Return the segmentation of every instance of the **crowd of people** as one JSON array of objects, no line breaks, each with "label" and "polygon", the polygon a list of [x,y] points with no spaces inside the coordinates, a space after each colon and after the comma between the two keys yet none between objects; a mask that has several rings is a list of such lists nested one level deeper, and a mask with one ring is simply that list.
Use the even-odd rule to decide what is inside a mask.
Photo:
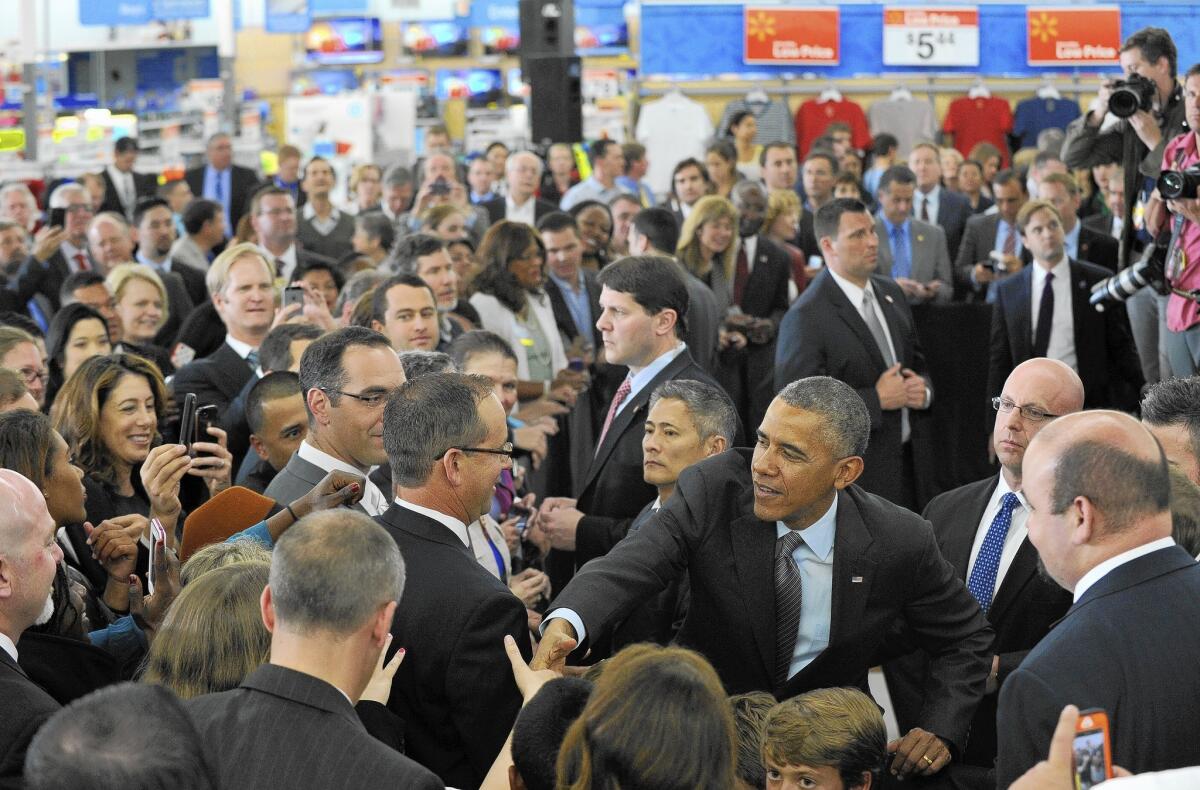
[{"label": "crowd of people", "polygon": [[[964,159],[923,141],[902,160],[889,133],[859,152],[836,122],[803,153],[784,140],[756,146],[753,113],[737,113],[704,158],[676,162],[669,196],[649,189],[645,147],[598,140],[578,162],[568,146],[456,156],[444,127],[431,129],[415,166],[355,165],[340,203],[333,164],[285,145],[269,178],[235,164],[228,134],[210,138],[203,163],[175,182],[136,172],[137,141],[120,139],[104,172],[51,187],[42,210],[23,183],[0,187],[0,709],[0,788],[677,788],[1076,787],[1071,739],[1081,708],[1106,711],[1109,753],[1089,742],[1083,782],[1111,763],[1163,788],[1196,784],[1200,641],[1191,625],[1200,607],[1200,307],[1200,198],[1159,194],[1156,177],[1200,162],[1200,64],[1180,78],[1170,34],[1151,27],[1124,43],[1122,67],[1152,84],[1149,110],[1105,123],[1113,84],[1061,135],[1011,158],[988,145]],[[991,311],[987,380],[993,474],[929,497],[917,483],[930,413],[960,406],[937,393],[913,311],[951,309],[966,301]],[[867,675],[881,665],[898,731],[890,740]],[[1087,300],[1095,286],[1113,293],[1099,312]]]}]

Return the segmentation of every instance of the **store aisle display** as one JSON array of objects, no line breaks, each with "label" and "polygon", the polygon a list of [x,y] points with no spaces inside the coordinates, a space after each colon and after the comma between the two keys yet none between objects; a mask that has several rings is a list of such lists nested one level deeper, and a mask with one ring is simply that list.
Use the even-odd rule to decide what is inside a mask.
[{"label": "store aisle display", "polygon": [[1007,137],[1013,126],[1012,110],[1007,100],[972,90],[972,95],[961,97],[951,102],[942,127],[943,131],[953,136],[953,145],[965,158],[975,145],[981,142],[989,142],[996,146],[1002,153],[1002,166],[1007,167],[1010,161]]},{"label": "store aisle display", "polygon": [[887,99],[877,101],[871,104],[867,112],[870,131],[873,136],[884,132],[894,135],[898,141],[898,157],[905,158],[917,142],[933,140],[937,131],[937,123],[933,105],[927,100],[913,98],[910,92],[905,98],[896,91]]},{"label": "store aisle display", "polygon": [[746,111],[752,112],[757,123],[757,132],[754,138],[755,145],[766,145],[770,143],[782,141],[794,143],[796,139],[791,113],[785,101],[771,100],[764,90],[750,91],[744,98],[734,99],[725,106],[717,128],[723,133],[727,133],[731,118],[739,112]]},{"label": "store aisle display", "polygon": [[1042,95],[1046,89],[1041,89],[1038,96],[1021,101],[1016,106],[1014,116],[1012,134],[1020,139],[1019,148],[1036,147],[1038,135],[1044,130],[1053,128],[1065,130],[1068,124],[1080,115],[1080,108],[1077,102],[1065,99],[1060,96]]},{"label": "store aisle display", "polygon": [[848,124],[851,128],[852,144],[856,149],[865,150],[870,144],[871,134],[864,111],[860,105],[853,101],[846,100],[837,91],[826,91],[820,97],[804,102],[797,111],[795,117],[796,142],[802,157],[807,154],[814,141],[822,135],[831,123],[840,121]]},{"label": "store aisle display", "polygon": [[675,163],[689,156],[703,161],[705,148],[714,133],[713,125],[705,108],[700,104],[686,97],[679,90],[673,90],[657,101],[649,102],[642,106],[635,132],[635,139],[646,147],[649,169],[645,178],[658,195],[669,193],[671,174]]}]

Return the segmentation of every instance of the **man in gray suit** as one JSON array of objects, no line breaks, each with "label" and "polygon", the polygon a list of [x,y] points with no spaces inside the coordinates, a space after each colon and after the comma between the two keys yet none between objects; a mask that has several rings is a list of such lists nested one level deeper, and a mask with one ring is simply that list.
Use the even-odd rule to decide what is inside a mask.
[{"label": "man in gray suit", "polygon": [[910,216],[917,180],[913,171],[903,164],[888,168],[880,179],[878,193],[880,211],[875,220],[875,231],[879,240],[878,257],[876,273],[892,277],[904,292],[910,305],[931,301],[947,303],[951,298],[953,277],[944,229]]},{"label": "man in gray suit", "polygon": [[[299,377],[308,417],[308,434],[296,452],[267,488],[264,495],[287,503],[304,495],[330,471],[338,470],[367,477],[375,466],[388,463],[383,446],[383,408],[389,396],[406,381],[398,356],[383,335],[365,328],[351,326],[328,333],[315,341],[305,350],[300,363]],[[382,491],[368,478],[362,500],[354,508],[377,517],[388,508],[391,491]]]}]

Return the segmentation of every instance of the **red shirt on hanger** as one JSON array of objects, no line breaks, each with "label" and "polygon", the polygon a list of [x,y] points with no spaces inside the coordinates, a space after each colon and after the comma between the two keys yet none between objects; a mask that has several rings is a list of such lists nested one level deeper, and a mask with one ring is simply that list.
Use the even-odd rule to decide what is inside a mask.
[{"label": "red shirt on hanger", "polygon": [[1010,160],[1006,135],[1013,127],[1013,117],[1008,101],[995,97],[961,97],[951,102],[943,126],[943,131],[953,134],[954,146],[964,157],[968,156],[971,149],[980,142],[990,142],[1001,151],[1003,167],[1008,167]]},{"label": "red shirt on hanger", "polygon": [[843,99],[822,102],[818,99],[812,99],[802,104],[795,115],[795,126],[797,145],[801,159],[807,154],[813,142],[822,135],[830,124],[836,121],[847,123],[851,127],[852,145],[861,151],[869,148],[872,139],[865,114],[861,106],[855,102]]}]

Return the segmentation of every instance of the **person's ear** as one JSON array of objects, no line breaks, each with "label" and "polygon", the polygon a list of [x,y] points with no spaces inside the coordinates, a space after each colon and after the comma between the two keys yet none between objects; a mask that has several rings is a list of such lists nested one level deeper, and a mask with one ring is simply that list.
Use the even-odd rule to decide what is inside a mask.
[{"label": "person's ear", "polygon": [[710,457],[721,453],[728,449],[728,444],[725,437],[720,435],[715,435],[710,437],[706,440],[704,449],[706,457]]},{"label": "person's ear", "polygon": [[1071,519],[1071,544],[1078,546],[1088,544],[1101,530],[1101,515],[1093,503],[1087,497],[1077,496],[1068,507],[1066,515]]},{"label": "person's ear", "polygon": [[275,629],[275,612],[273,606],[272,592],[269,583],[264,589],[260,597],[260,605],[262,621],[266,629],[269,633],[274,633]]},{"label": "person's ear", "polygon": [[0,600],[9,598],[13,595],[15,586],[14,581],[14,564],[8,555],[0,554]]},{"label": "person's ear", "polygon": [[252,448],[259,457],[263,460],[267,460],[269,455],[266,447],[261,438],[256,434],[250,434],[250,443]]},{"label": "person's ear", "polygon": [[657,313],[654,317],[653,326],[655,335],[662,336],[674,333],[674,328],[678,320],[678,313],[673,309],[665,308]]},{"label": "person's ear", "polygon": [[372,640],[374,645],[382,647],[385,643],[386,636],[390,633],[390,629],[392,625],[397,607],[397,601],[391,601],[379,609],[372,630]]},{"label": "person's ear", "polygon": [[526,786],[515,765],[510,765],[508,768],[508,778],[510,790],[526,790]]},{"label": "person's ear", "polygon": [[850,456],[840,460],[835,471],[834,485],[835,489],[840,490],[845,489],[857,480],[862,474],[864,467],[863,459],[859,456]]},{"label": "person's ear", "polygon": [[313,386],[306,394],[306,403],[310,412],[318,424],[327,425],[331,422],[328,411],[332,405],[328,395],[325,391]]}]

